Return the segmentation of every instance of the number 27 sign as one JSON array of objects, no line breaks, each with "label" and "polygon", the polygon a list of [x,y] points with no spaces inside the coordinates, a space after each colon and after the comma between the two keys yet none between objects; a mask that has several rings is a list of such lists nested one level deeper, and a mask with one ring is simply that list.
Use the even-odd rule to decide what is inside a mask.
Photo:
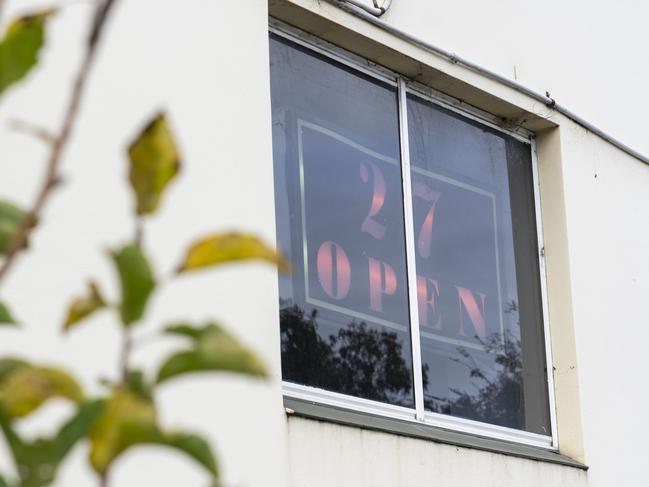
[{"label": "number 27 sign", "polygon": [[[307,303],[341,314],[343,320],[364,321],[406,332],[409,320],[401,171],[399,161],[371,150],[330,130],[303,120],[298,120],[298,139],[300,182],[300,207],[305,295]],[[412,171],[418,313],[422,337],[442,342],[482,349],[485,341],[495,333],[502,334],[503,321],[495,195],[466,182],[433,173],[414,164]]]}]

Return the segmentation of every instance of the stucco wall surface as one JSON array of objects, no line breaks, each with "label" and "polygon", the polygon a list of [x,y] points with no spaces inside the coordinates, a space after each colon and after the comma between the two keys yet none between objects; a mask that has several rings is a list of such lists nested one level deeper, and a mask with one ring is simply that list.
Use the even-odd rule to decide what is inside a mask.
[{"label": "stucco wall surface", "polygon": [[649,97],[643,92],[649,81],[649,69],[644,54],[649,38],[645,23],[649,10],[648,3],[635,0],[608,1],[604,0],[578,0],[567,2],[553,0],[542,2],[507,0],[496,2],[482,2],[475,0],[438,1],[394,0],[392,8],[384,19],[421,38],[471,60],[542,93],[548,91],[557,101],[645,154],[649,153],[649,141],[646,136],[645,114],[649,109]]},{"label": "stucco wall surface", "polygon": [[529,487],[561,486],[580,487],[588,485],[586,473],[577,469],[463,448],[389,434],[292,417],[289,421],[289,471],[292,486],[324,487],[328,486],[417,487],[426,485],[476,487],[524,486]]},{"label": "stucco wall surface", "polygon": [[641,384],[645,383],[647,370],[644,345],[649,339],[649,331],[642,325],[646,320],[646,297],[649,292],[649,234],[644,223],[649,217],[649,167],[621,154],[610,146],[578,127],[567,127],[562,137],[567,225],[568,229],[576,348],[579,370],[581,413],[585,459],[591,467],[589,473],[590,485],[600,487],[622,483],[626,485],[643,485],[645,476],[643,462],[646,447],[643,439],[649,432],[649,426],[638,420],[643,413],[648,391]]}]

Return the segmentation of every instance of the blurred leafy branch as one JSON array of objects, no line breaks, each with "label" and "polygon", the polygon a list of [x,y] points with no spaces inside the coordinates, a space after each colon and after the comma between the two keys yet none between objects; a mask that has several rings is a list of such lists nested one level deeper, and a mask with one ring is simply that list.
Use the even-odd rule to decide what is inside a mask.
[{"label": "blurred leafy branch", "polygon": [[[100,485],[107,486],[114,461],[132,447],[147,444],[167,446],[191,458],[208,473],[214,486],[219,485],[219,471],[216,458],[208,442],[197,434],[179,431],[167,431],[160,423],[156,409],[155,392],[162,384],[187,374],[223,371],[264,378],[268,373],[257,355],[216,322],[170,324],[159,331],[160,335],[181,337],[187,344],[164,359],[153,376],[132,368],[130,357],[133,347],[132,330],[141,324],[159,282],[144,247],[142,220],[158,212],[166,189],[181,169],[182,161],[167,115],[160,112],[150,120],[128,147],[129,181],[135,199],[133,240],[106,253],[118,276],[120,299],[109,303],[96,280],[89,281],[85,294],[69,303],[63,330],[70,333],[96,313],[106,311],[114,314],[123,338],[118,364],[119,375],[102,398],[88,397],[73,373],[57,367],[31,363],[18,357],[0,357],[0,427],[13,458],[16,478],[0,475],[0,487],[38,487],[50,485],[55,479],[58,468],[75,445],[83,441],[89,444],[89,463],[98,475]],[[27,250],[30,238],[40,222],[43,209],[60,180],[60,163],[64,149],[69,143],[99,42],[115,0],[102,0],[94,6],[84,54],[68,99],[60,130],[54,135],[24,122],[20,127],[50,145],[44,176],[35,200],[29,210],[0,199],[0,285],[4,282],[21,254]],[[24,79],[36,65],[44,44],[47,22],[57,10],[49,9],[21,17],[11,22],[0,40],[0,99],[11,86]],[[215,233],[199,239],[189,246],[176,271],[178,275],[227,263],[255,259],[266,261],[286,271],[289,266],[280,255],[253,235],[234,233]],[[26,441],[16,430],[16,422],[32,414],[52,398],[62,398],[75,406],[75,412],[53,435]],[[0,300],[0,326],[19,326],[8,305]],[[0,0],[0,16],[5,2]]]}]

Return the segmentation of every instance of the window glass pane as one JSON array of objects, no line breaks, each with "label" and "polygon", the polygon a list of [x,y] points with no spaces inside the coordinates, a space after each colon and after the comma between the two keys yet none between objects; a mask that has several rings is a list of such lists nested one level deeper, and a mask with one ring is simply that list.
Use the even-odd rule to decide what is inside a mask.
[{"label": "window glass pane", "polygon": [[280,295],[283,380],[401,406],[413,407],[413,386],[409,330],[397,98],[396,88],[364,75],[279,37],[271,35],[271,79],[277,227],[278,244],[292,261],[293,273],[280,276]]},{"label": "window glass pane", "polygon": [[408,97],[408,113],[416,255],[418,307],[422,348],[425,408],[431,411],[547,435],[551,434],[549,416],[535,222],[531,153],[529,145],[414,96]]}]

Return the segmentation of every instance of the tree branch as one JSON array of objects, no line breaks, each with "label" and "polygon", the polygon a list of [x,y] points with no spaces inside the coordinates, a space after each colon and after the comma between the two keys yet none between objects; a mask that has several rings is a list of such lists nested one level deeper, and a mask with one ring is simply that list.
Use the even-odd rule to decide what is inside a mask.
[{"label": "tree branch", "polygon": [[[128,382],[128,375],[130,368],[130,364],[132,352],[135,345],[131,329],[128,327],[122,327],[122,345],[120,355],[119,368],[120,370],[121,384],[124,385]],[[144,236],[144,228],[142,219],[136,215],[135,219],[134,244],[141,248]]]},{"label": "tree branch", "polygon": [[53,144],[57,138],[52,133],[45,128],[20,119],[14,119],[9,121],[9,126],[12,130],[32,136],[48,144]]},{"label": "tree branch", "polygon": [[128,382],[128,376],[130,365],[130,359],[133,346],[133,339],[131,331],[129,328],[123,328],[122,341],[122,345],[121,349],[119,365],[120,373],[120,382],[123,386]]},{"label": "tree branch", "polygon": [[[50,195],[60,180],[60,164],[64,150],[69,142],[74,125],[77,118],[82,98],[84,94],[89,73],[95,59],[97,46],[102,34],[108,14],[117,0],[104,0],[95,10],[92,26],[86,47],[85,53],[75,80],[59,134],[53,142],[46,164],[46,173],[34,202],[6,253],[0,269],[0,281],[1,283],[14,263],[20,250],[24,248],[36,225]],[[1,11],[4,0],[0,0],[0,9]]]},{"label": "tree branch", "polygon": [[135,223],[134,242],[137,247],[142,247],[144,236],[144,226],[142,218],[136,217]]}]

